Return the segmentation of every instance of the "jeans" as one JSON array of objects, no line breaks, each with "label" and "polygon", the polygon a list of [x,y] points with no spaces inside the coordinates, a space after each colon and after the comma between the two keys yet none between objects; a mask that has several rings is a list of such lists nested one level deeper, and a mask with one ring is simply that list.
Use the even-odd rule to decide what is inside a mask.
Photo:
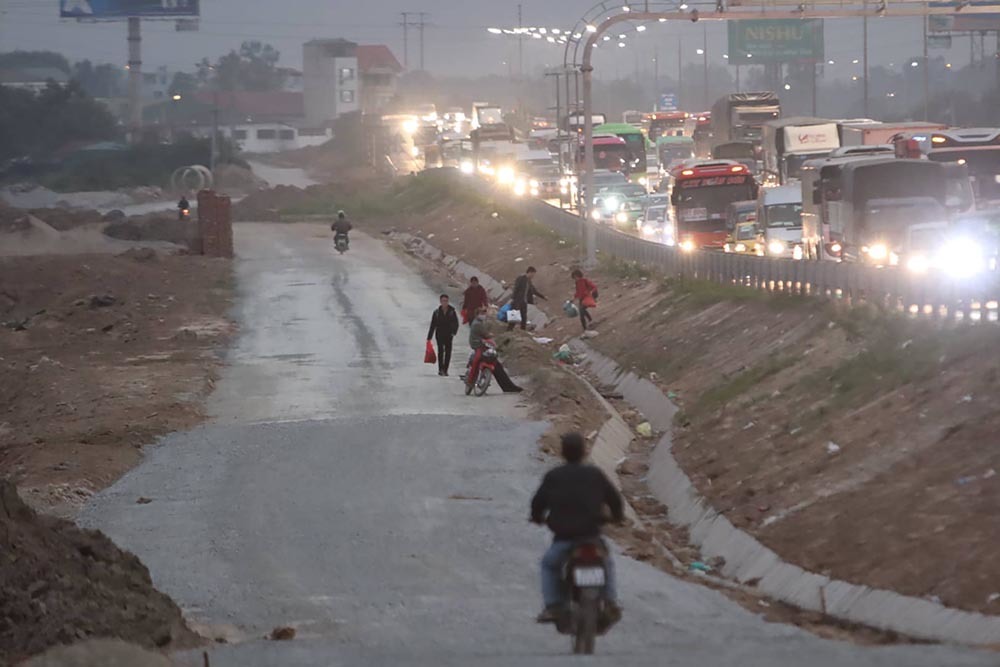
[{"label": "jeans", "polygon": [[[563,594],[562,567],[577,541],[565,540],[554,540],[542,558],[541,563],[541,580],[543,600],[546,607],[557,605],[564,603]],[[617,583],[614,563],[609,550],[605,565],[606,576],[605,589],[605,599],[612,602],[617,602]]]},{"label": "jeans", "polygon": [[447,373],[449,369],[452,353],[452,347],[453,339],[449,337],[447,338],[436,338],[438,353],[438,357],[439,373]]},{"label": "jeans", "polygon": [[583,299],[578,300],[578,305],[580,320],[584,330],[586,331],[589,323],[593,321],[593,318],[589,311],[583,304]]}]

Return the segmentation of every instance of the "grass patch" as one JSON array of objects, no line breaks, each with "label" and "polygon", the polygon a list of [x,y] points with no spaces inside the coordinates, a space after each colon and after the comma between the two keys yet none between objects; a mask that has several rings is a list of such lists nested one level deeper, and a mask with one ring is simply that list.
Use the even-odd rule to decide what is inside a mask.
[{"label": "grass patch", "polygon": [[768,358],[762,363],[743,371],[724,382],[704,392],[688,410],[688,417],[703,415],[711,412],[742,396],[751,390],[757,385],[796,363],[796,357],[775,355]]},{"label": "grass patch", "polygon": [[662,279],[660,291],[668,291],[684,299],[687,304],[696,307],[704,307],[724,302],[735,303],[762,303],[776,310],[781,310],[804,307],[818,304],[822,301],[814,297],[773,292],[737,285],[719,283],[705,280],[671,277]]},{"label": "grass patch", "polygon": [[652,271],[638,262],[625,260],[615,257],[605,255],[600,258],[601,270],[614,277],[625,280],[649,279],[653,274]]}]

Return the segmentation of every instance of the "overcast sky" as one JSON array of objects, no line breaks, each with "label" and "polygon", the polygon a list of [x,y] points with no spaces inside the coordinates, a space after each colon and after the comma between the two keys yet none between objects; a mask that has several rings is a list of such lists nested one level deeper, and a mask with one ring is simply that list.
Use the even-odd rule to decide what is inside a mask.
[{"label": "overcast sky", "polygon": [[[301,43],[315,37],[343,37],[362,43],[387,43],[403,62],[401,11],[428,12],[425,42],[427,70],[440,74],[504,73],[517,66],[516,39],[487,34],[486,27],[516,27],[518,0],[351,0],[202,0],[201,30],[196,33],[175,33],[172,22],[144,22],[144,66],[148,69],[159,65],[188,70],[203,56],[214,58],[249,39],[268,41],[282,52],[282,65],[301,67]],[[126,64],[125,24],[79,24],[58,19],[57,0],[0,0],[0,51],[19,49],[49,49],[62,52],[72,60],[83,59]],[[676,70],[677,36],[683,36],[685,60],[702,62],[694,50],[700,47],[707,24],[710,61],[722,64],[727,43],[724,23],[681,25],[651,25],[643,35],[634,35],[626,49],[605,49],[595,61],[598,76],[631,76],[636,70],[651,71],[653,55],[659,52],[661,73],[671,73]],[[884,19],[870,22],[871,64],[902,66],[902,61],[922,53],[920,19]],[[862,56],[859,20],[826,21],[826,56],[837,64],[827,68],[827,76],[846,78],[861,71],[851,61]],[[593,0],[522,0],[524,24],[568,28],[594,4]],[[563,49],[528,39],[525,52],[525,70],[561,63]],[[947,55],[958,67],[968,62],[968,39],[956,39],[952,51],[932,51],[932,55]],[[410,29],[410,64],[414,69],[418,62],[417,29]]]}]

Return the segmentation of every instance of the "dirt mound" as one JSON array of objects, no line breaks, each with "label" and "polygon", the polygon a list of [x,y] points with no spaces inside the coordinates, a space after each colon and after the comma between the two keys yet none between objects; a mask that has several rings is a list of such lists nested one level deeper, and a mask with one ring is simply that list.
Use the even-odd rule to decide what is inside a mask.
[{"label": "dirt mound", "polygon": [[118,548],[102,532],[81,530],[66,520],[38,515],[23,503],[11,482],[0,481],[0,642],[0,662],[11,662],[40,652],[50,647],[90,637],[120,638],[150,648],[192,646],[198,638],[185,626],[179,608],[165,595],[154,589],[148,570],[134,555]]},{"label": "dirt mound", "polygon": [[217,188],[230,192],[250,193],[267,187],[267,183],[247,168],[231,164],[217,166],[215,174]]},{"label": "dirt mound", "polygon": [[78,643],[71,646],[62,646],[54,648],[22,664],[23,667],[170,667],[172,663],[169,659],[162,655],[148,651],[134,645],[118,640],[97,639]]},{"label": "dirt mound", "polygon": [[192,223],[181,223],[180,227],[169,221],[157,220],[150,224],[141,219],[135,223],[124,221],[109,224],[115,229],[135,227],[136,231],[130,235],[122,231],[117,238],[105,234],[105,223],[100,222],[100,215],[92,224],[68,225],[66,230],[60,230],[34,215],[29,214],[0,220],[0,256],[24,256],[102,254],[119,254],[139,245],[152,247],[165,252],[176,252],[181,243],[196,252],[200,250],[196,229]]},{"label": "dirt mound", "polygon": [[194,253],[201,253],[201,239],[198,228],[198,223],[190,220],[186,221],[178,220],[175,214],[152,213],[142,216],[133,216],[129,218],[111,221],[105,226],[103,231],[106,236],[116,239],[134,242],[159,241],[185,246]]},{"label": "dirt mound", "polygon": [[267,221],[278,219],[278,210],[304,206],[319,199],[319,189],[314,187],[304,189],[293,186],[278,186],[273,188],[252,193],[232,207],[233,220],[242,221]]}]

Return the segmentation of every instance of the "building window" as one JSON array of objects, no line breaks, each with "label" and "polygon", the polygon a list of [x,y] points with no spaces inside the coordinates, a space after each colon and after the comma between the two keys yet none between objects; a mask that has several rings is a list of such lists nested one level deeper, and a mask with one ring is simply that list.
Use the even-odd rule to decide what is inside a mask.
[{"label": "building window", "polygon": [[247,130],[242,129],[233,130],[233,140],[247,140]]},{"label": "building window", "polygon": [[257,132],[257,139],[262,140],[272,140],[276,138],[276,131],[273,129],[258,129]]},{"label": "building window", "polygon": [[279,139],[284,140],[295,140],[295,131],[291,129],[284,129],[279,131]]},{"label": "building window", "polygon": [[346,67],[342,67],[339,71],[339,75],[340,83],[353,80],[355,75],[353,68]]},{"label": "building window", "polygon": [[351,90],[340,90],[340,101],[343,103],[353,103],[355,100],[355,91]]}]

